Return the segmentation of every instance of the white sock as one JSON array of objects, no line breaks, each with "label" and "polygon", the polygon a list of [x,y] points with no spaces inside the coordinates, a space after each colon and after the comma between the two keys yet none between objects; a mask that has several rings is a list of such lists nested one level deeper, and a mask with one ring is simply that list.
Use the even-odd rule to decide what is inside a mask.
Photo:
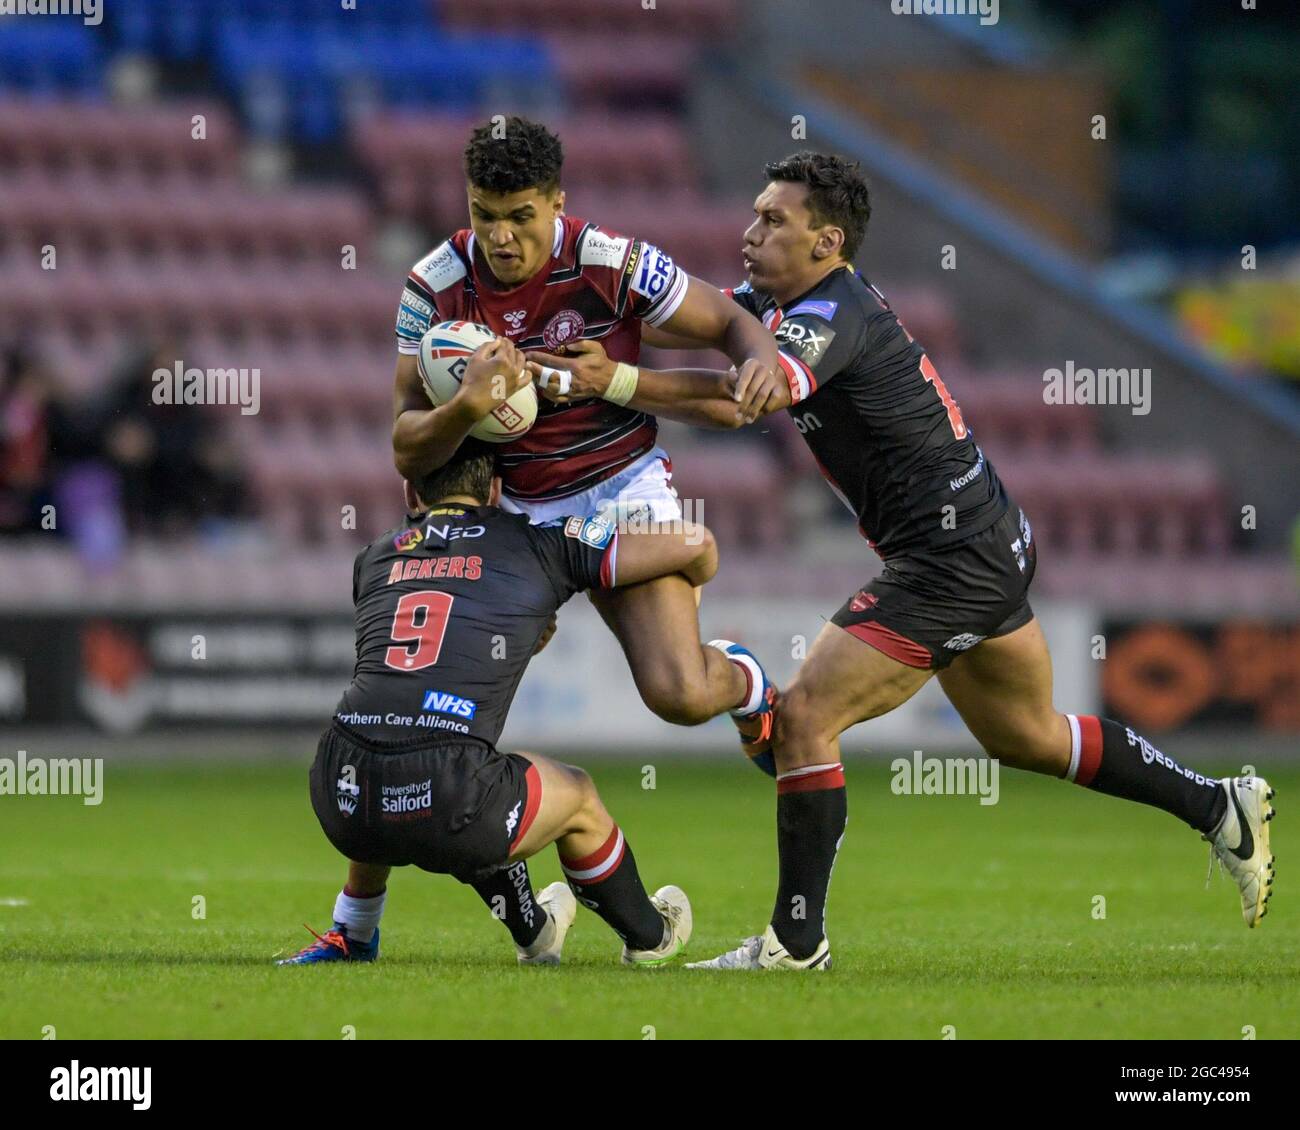
[{"label": "white sock", "polygon": [[358,898],[341,891],[336,900],[332,920],[347,927],[347,935],[350,939],[369,944],[382,917],[386,896],[386,890],[380,894],[369,898]]}]

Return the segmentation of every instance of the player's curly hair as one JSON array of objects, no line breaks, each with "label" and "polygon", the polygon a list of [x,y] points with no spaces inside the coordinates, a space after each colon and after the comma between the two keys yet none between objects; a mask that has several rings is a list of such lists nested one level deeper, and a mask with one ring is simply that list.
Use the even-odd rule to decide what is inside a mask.
[{"label": "player's curly hair", "polygon": [[803,151],[765,165],[768,180],[802,183],[808,186],[807,204],[814,227],[832,225],[842,228],[845,237],[842,252],[845,259],[851,261],[856,255],[864,238],[871,213],[869,188],[858,162],[849,161],[837,155]]},{"label": "player's curly hair", "polygon": [[421,501],[429,507],[450,496],[465,495],[474,498],[482,505],[487,504],[496,470],[494,454],[468,438],[450,461],[412,484]]},{"label": "player's curly hair", "polygon": [[464,151],[464,169],[469,182],[480,189],[504,194],[517,192],[537,186],[548,194],[558,188],[563,159],[561,140],[543,125],[513,114],[495,125],[490,122],[474,130]]}]

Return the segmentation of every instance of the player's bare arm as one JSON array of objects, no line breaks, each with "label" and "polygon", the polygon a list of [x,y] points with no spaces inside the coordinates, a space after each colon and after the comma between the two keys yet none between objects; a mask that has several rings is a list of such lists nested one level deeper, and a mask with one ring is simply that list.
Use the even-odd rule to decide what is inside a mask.
[{"label": "player's bare arm", "polygon": [[[702,427],[723,429],[738,427],[750,421],[731,391],[737,378],[737,371],[686,370],[658,371],[636,368],[636,394],[627,403],[646,412]],[[599,342],[583,340],[568,348],[565,355],[529,351],[529,366],[542,396],[554,403],[566,404],[596,397],[611,398],[620,364],[610,359]],[[542,366],[569,374],[569,381],[564,392],[554,379],[547,379]]]},{"label": "player's bare arm", "polygon": [[419,374],[417,357],[400,354],[395,375],[393,447],[395,467],[405,479],[415,480],[446,464],[476,423],[531,380],[523,354],[507,339],[499,338],[477,350],[468,362],[460,391],[445,405],[432,407]]},{"label": "player's bare arm", "polygon": [[[728,371],[696,369],[661,370],[635,369],[635,394],[626,403],[646,412],[701,427],[723,429],[736,428],[790,404],[790,391],[784,382],[771,376],[761,361],[752,360]],[[617,378],[619,365],[608,357],[599,342],[586,340],[569,347],[565,355],[529,352],[529,364],[542,395],[554,403],[566,403],[593,397],[606,397]],[[555,382],[544,378],[542,365],[571,374],[567,392],[561,393]]]},{"label": "player's bare arm", "polygon": [[619,368],[596,342],[578,342],[565,351],[565,356],[533,352],[528,356],[535,362],[572,373],[572,383],[563,397],[552,386],[542,385],[543,394],[560,403],[592,397],[614,398],[637,409],[703,427],[735,428],[788,404],[789,400],[777,361],[776,345],[760,322],[710,285],[692,277],[685,297],[673,316],[658,330],[642,327],[676,348],[715,348],[725,353],[736,363],[730,373],[706,370],[629,370],[620,384]]}]

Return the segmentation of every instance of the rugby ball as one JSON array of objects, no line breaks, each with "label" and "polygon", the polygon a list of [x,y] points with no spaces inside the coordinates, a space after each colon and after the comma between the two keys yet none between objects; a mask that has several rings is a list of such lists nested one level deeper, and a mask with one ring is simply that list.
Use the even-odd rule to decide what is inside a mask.
[{"label": "rugby ball", "polygon": [[[477,349],[497,337],[487,326],[466,321],[446,321],[433,326],[422,336],[418,356],[418,367],[426,392],[433,404],[439,406],[448,402],[458,391],[470,358]],[[502,402],[472,428],[469,435],[481,440],[494,443],[505,443],[521,437],[532,427],[538,412],[538,398],[533,384],[529,383]]]}]

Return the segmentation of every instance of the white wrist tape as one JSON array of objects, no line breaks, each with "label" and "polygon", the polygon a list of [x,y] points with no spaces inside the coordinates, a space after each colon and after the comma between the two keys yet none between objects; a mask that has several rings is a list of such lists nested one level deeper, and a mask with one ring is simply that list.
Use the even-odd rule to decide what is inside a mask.
[{"label": "white wrist tape", "polygon": [[627,404],[635,394],[639,380],[639,371],[636,367],[620,361],[616,366],[614,374],[606,390],[603,394],[603,398],[621,406]]}]

